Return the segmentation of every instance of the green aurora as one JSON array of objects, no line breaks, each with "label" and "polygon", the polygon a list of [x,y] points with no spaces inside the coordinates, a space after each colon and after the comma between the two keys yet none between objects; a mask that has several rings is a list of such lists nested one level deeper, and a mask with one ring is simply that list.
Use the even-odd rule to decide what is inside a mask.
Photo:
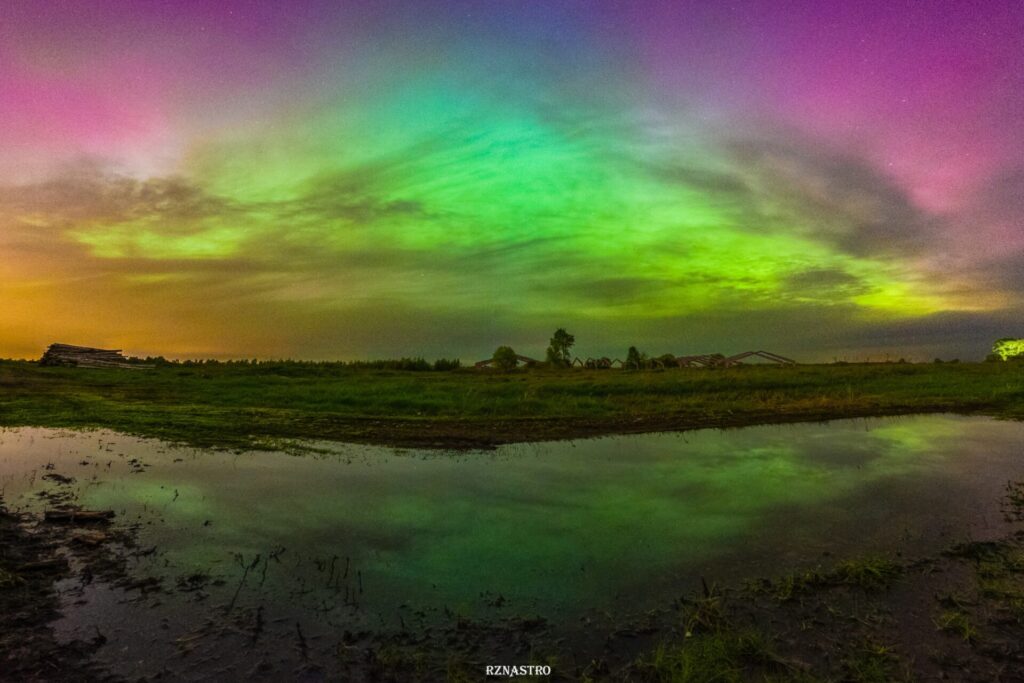
[{"label": "green aurora", "polygon": [[[7,159],[0,166],[0,295],[8,305],[0,327],[0,354],[32,358],[50,341],[116,346],[138,355],[335,358],[398,355],[484,357],[501,343],[538,356],[551,329],[565,325],[577,334],[582,355],[621,355],[630,343],[652,352],[693,353],[768,348],[805,360],[955,354],[981,358],[992,339],[1012,333],[1015,304],[1013,128],[962,139],[980,113],[948,110],[924,77],[909,93],[911,110],[887,117],[876,96],[928,61],[924,38],[878,14],[837,18],[837,35],[807,38],[806,54],[759,54],[741,19],[702,9],[683,23],[669,5],[652,7],[648,20],[608,3],[461,11],[462,3],[398,4],[389,11],[326,6],[283,18],[272,7],[186,12],[171,18],[154,11],[120,18],[71,12],[47,23],[31,13],[10,10],[0,85],[9,89]],[[851,44],[826,70],[789,82],[829,41]],[[979,20],[1001,37],[1020,17],[995,8]],[[889,61],[852,40],[875,23]],[[986,73],[1003,74],[1018,53],[983,53]],[[996,110],[1015,101],[1020,92],[993,87],[980,99]],[[782,21],[764,19],[766,35],[785,35]],[[181,29],[195,49],[161,38]],[[879,70],[876,84],[859,68],[865,59]],[[212,33],[209,42],[186,31],[196,24]]]}]

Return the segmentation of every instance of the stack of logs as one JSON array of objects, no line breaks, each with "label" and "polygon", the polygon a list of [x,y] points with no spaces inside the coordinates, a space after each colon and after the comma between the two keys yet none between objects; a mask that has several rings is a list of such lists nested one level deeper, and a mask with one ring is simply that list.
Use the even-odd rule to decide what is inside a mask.
[{"label": "stack of logs", "polygon": [[39,361],[40,365],[103,368],[120,368],[139,369],[153,367],[136,363],[130,363],[128,359],[121,354],[120,350],[113,350],[76,346],[64,344],[51,344]]}]

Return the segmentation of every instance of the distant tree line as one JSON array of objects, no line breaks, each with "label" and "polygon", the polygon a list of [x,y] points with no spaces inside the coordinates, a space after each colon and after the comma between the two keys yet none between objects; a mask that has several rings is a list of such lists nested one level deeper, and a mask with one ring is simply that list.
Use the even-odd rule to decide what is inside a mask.
[{"label": "distant tree line", "polygon": [[[461,360],[442,358],[430,362],[421,357],[350,361],[320,361],[245,359],[221,360],[215,359],[169,360],[162,356],[130,357],[127,362],[159,366],[200,367],[252,367],[258,371],[285,374],[289,371],[302,372],[327,372],[350,369],[431,372],[455,371],[462,367]],[[572,362],[571,351],[577,339],[564,328],[558,328],[550,338],[543,366],[555,369],[571,367]],[[672,365],[675,360],[673,355],[650,356],[635,346],[629,346],[622,365],[626,369],[641,369]],[[1024,339],[1007,337],[997,340],[986,361],[1024,361]],[[503,345],[497,348],[491,358],[491,365],[503,371],[513,370],[524,360],[511,346]],[[835,364],[844,366],[848,362],[836,359]],[[956,358],[946,363],[959,363]],[[902,357],[898,363],[907,363]],[[934,363],[943,363],[937,357]]]},{"label": "distant tree line", "polygon": [[421,357],[352,361],[308,361],[285,359],[233,359],[229,360],[205,359],[169,360],[162,356],[153,357],[149,356],[144,358],[132,357],[127,360],[131,363],[147,364],[159,366],[202,367],[250,367],[261,371],[274,372],[291,369],[311,370],[356,369],[414,371],[452,371],[461,368],[461,361],[456,359],[439,358],[432,363]]},{"label": "distant tree line", "polygon": [[[544,365],[550,368],[567,368],[571,366],[573,361],[571,350],[575,344],[575,335],[570,333],[564,328],[558,328],[552,336],[547,347]],[[676,357],[672,354],[665,354],[653,358],[641,351],[635,346],[631,346],[627,349],[626,358],[622,366],[627,369],[640,369],[647,368],[660,364],[664,366],[674,363]],[[492,356],[491,363],[494,367],[505,371],[509,371],[517,367],[521,359],[511,346],[503,345],[498,347]]]}]

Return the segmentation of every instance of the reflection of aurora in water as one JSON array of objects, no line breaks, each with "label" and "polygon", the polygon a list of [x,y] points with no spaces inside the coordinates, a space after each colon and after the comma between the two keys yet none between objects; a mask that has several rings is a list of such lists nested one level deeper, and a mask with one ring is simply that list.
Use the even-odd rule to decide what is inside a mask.
[{"label": "reflection of aurora in water", "polygon": [[[451,610],[483,617],[542,612],[560,625],[591,609],[621,611],[661,605],[696,586],[701,575],[724,581],[770,574],[819,561],[822,552],[852,555],[869,549],[917,551],[999,524],[998,502],[1005,480],[1024,474],[1018,455],[1024,436],[1022,425],[979,418],[932,416],[908,418],[628,437],[505,447],[493,453],[443,455],[359,446],[328,446],[329,455],[292,457],[276,453],[227,454],[178,449],[107,433],[77,434],[31,429],[5,431],[0,442],[0,484],[11,507],[35,507],[41,466],[51,461],[57,473],[75,476],[83,505],[116,509],[121,519],[141,521],[140,544],[159,548],[134,571],[175,579],[202,571],[226,580],[227,599],[213,587],[208,605],[164,607],[185,633],[204,610],[227,601],[241,573],[236,553],[246,561],[283,549],[261,580],[243,587],[239,606],[264,605],[268,614],[310,619],[326,630],[390,623],[402,609]],[[92,619],[113,623],[131,619],[132,605],[115,605],[100,594],[67,626],[72,632]],[[129,473],[131,457],[150,465],[142,473]],[[499,594],[506,602],[501,611],[487,605]]]}]

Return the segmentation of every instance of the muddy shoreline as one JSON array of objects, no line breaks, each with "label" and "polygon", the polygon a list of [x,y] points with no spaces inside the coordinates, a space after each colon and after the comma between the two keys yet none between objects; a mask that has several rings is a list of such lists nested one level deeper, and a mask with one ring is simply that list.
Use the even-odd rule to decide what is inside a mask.
[{"label": "muddy shoreline", "polygon": [[[176,438],[172,434],[163,437],[185,445],[214,448],[263,447],[279,448],[283,439],[288,449],[302,450],[301,441],[310,439],[312,434],[318,440],[377,446],[432,449],[453,451],[488,450],[504,445],[658,433],[681,433],[707,429],[723,429],[804,423],[817,423],[848,419],[896,417],[913,415],[948,414],[1016,419],[1016,416],[1004,416],[999,411],[974,408],[952,408],[946,404],[901,408],[816,409],[785,411],[744,412],[716,415],[696,415],[685,413],[637,417],[592,419],[584,418],[530,418],[479,420],[351,418],[298,418],[294,433],[283,433],[279,428],[264,434],[257,424],[244,445],[197,437],[193,434]],[[132,432],[125,432],[144,438],[154,436],[146,431]]]},{"label": "muddy shoreline", "polygon": [[91,657],[105,641],[100,633],[92,642],[75,641],[59,644],[50,624],[60,616],[60,603],[56,586],[57,582],[71,577],[74,572],[68,558],[74,551],[69,527],[44,523],[28,515],[7,513],[0,499],[0,671],[2,680],[19,681],[119,681],[91,661]]}]

